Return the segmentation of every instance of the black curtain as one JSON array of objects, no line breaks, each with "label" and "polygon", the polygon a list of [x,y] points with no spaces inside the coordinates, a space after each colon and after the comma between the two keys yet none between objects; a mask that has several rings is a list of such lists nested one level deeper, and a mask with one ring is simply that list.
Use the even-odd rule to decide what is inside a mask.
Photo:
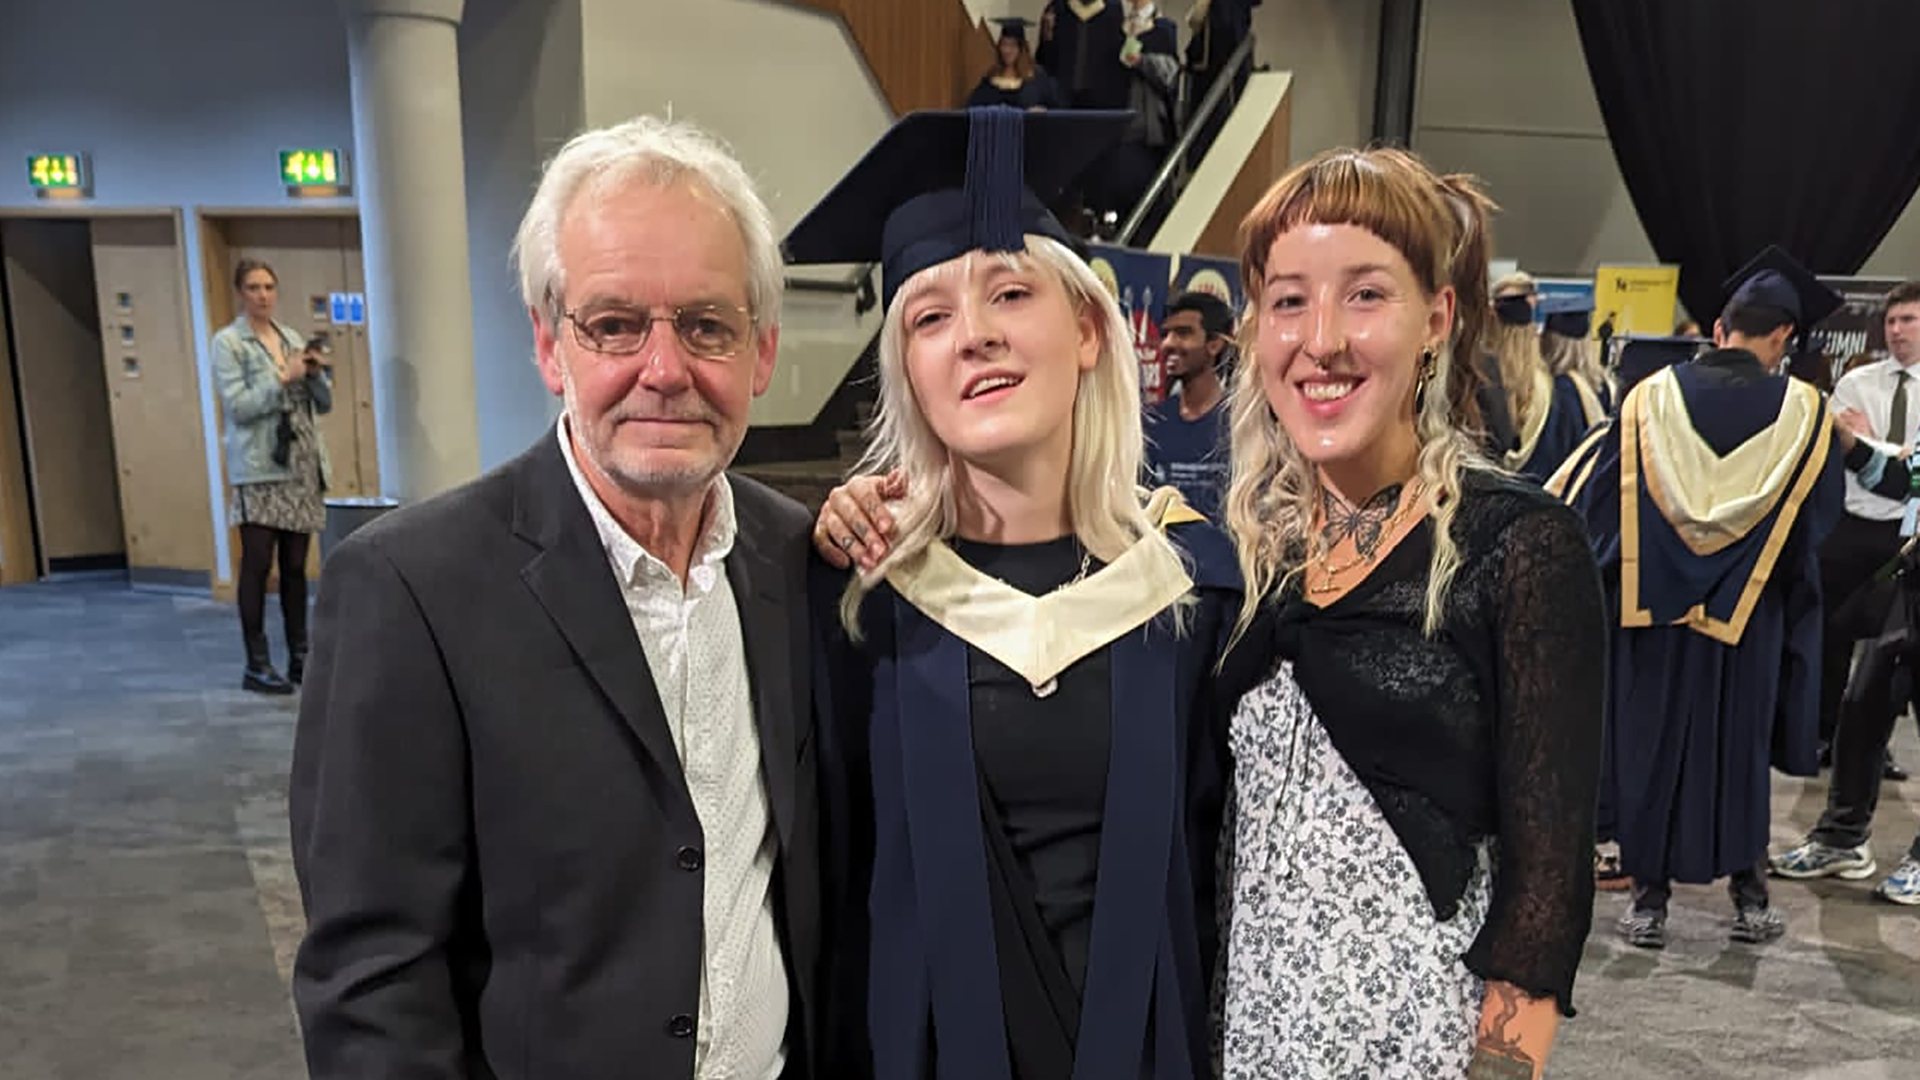
[{"label": "black curtain", "polygon": [[1588,66],[1615,154],[1634,203],[1659,259],[1681,266],[1680,296],[1690,313],[1709,329],[1724,302],[1719,283],[1769,243],[1779,243],[1818,274],[1853,274],[1871,255],[1920,187],[1920,0],[1572,0]]}]

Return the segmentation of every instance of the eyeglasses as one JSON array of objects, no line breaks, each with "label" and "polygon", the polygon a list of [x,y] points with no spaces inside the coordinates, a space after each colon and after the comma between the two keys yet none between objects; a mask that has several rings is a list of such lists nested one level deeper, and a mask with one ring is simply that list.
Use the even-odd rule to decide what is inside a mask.
[{"label": "eyeglasses", "polygon": [[747,307],[705,304],[676,307],[658,314],[643,308],[603,304],[581,309],[563,310],[560,314],[572,324],[581,345],[591,351],[611,355],[631,355],[644,347],[656,322],[667,321],[673,325],[676,336],[688,352],[699,357],[716,359],[734,357],[745,347],[756,322]]}]

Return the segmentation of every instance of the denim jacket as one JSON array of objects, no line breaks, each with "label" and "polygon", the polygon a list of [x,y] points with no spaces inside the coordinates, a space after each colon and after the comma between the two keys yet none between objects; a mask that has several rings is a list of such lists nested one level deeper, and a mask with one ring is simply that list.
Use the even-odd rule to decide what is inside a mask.
[{"label": "denim jacket", "polygon": [[[281,413],[290,408],[271,357],[244,315],[214,335],[212,342],[214,380],[223,411],[226,467],[230,484],[238,485],[291,479],[290,469],[273,461],[272,454]],[[332,411],[331,376],[322,370],[304,377],[313,410],[319,415]],[[307,342],[297,330],[275,321],[288,360],[296,363]],[[316,445],[324,483],[330,483],[330,469],[324,440],[319,438],[316,425]]]}]

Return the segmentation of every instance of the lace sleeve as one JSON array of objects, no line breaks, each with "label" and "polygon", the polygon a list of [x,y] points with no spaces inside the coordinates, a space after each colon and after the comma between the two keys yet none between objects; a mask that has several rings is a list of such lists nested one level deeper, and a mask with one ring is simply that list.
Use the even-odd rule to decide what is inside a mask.
[{"label": "lace sleeve", "polygon": [[1572,1016],[1571,987],[1590,926],[1593,897],[1592,854],[1600,762],[1608,636],[1604,604],[1593,557],[1579,519],[1556,504],[1529,511],[1506,525],[1493,556],[1500,561],[1492,612],[1499,681],[1494,729],[1497,848],[1493,898],[1486,923],[1465,959],[1469,968],[1486,979],[1509,982],[1534,997],[1554,996],[1565,1015]]}]

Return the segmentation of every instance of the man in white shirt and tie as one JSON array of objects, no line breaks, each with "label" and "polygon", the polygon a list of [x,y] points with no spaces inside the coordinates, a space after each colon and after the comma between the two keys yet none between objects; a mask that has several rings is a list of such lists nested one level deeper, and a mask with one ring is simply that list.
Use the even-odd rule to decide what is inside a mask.
[{"label": "man in white shirt and tie", "polygon": [[[1854,595],[1897,551],[1907,503],[1871,493],[1850,473],[1846,479],[1845,513],[1820,552],[1823,594],[1827,612],[1821,678],[1820,736],[1830,746],[1856,640],[1877,634],[1886,615],[1885,602]],[[1884,325],[1891,358],[1855,369],[1840,380],[1832,394],[1832,411],[1856,410],[1864,414],[1875,437],[1868,441],[1886,454],[1907,458],[1920,431],[1920,281],[1910,281],[1888,292]],[[1889,778],[1901,778],[1889,764]]]}]

